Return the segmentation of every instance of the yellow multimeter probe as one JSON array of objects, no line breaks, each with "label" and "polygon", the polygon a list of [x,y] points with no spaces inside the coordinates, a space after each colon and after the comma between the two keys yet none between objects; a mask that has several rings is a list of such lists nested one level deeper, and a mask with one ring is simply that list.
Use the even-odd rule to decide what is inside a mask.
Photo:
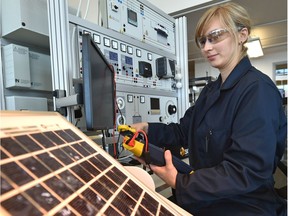
[{"label": "yellow multimeter probe", "polygon": [[119,125],[118,128],[118,130],[123,137],[123,147],[128,150],[132,152],[135,156],[140,157],[142,156],[145,146],[146,145],[139,140],[137,131],[133,128],[132,128],[128,125]]}]

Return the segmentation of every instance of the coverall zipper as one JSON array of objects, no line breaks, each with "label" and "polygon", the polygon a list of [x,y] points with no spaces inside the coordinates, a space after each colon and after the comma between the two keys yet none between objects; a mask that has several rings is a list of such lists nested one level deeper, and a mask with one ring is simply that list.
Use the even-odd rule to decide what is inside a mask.
[{"label": "coverall zipper", "polygon": [[209,130],[209,131],[205,138],[206,141],[205,146],[206,154],[208,151],[208,150],[210,138],[212,134],[212,130]]}]

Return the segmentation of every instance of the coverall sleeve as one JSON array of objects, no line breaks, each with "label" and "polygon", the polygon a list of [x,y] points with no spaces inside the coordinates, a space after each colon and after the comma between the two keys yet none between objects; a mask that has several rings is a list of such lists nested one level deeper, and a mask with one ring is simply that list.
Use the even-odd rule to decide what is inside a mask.
[{"label": "coverall sleeve", "polygon": [[185,147],[187,147],[187,141],[188,131],[190,123],[190,120],[193,113],[194,107],[190,107],[185,113],[184,117],[180,119],[180,124],[176,123],[165,124],[161,123],[149,123],[148,132],[148,138],[149,142],[157,146],[162,147],[168,146],[179,145]]}]

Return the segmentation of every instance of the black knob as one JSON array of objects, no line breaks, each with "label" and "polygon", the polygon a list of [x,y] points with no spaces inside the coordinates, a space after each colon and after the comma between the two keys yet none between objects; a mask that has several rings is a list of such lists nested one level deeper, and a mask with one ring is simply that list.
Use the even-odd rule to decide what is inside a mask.
[{"label": "black knob", "polygon": [[169,105],[168,108],[168,113],[171,115],[177,112],[177,109],[175,105]]}]

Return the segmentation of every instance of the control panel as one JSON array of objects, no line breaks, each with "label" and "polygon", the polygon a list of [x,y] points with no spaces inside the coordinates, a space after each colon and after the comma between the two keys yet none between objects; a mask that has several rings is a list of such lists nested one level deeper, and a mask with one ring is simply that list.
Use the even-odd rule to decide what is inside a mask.
[{"label": "control panel", "polygon": [[[143,87],[149,89],[153,89],[164,90],[172,92],[176,91],[175,71],[175,67],[176,61],[173,59],[169,61],[168,68],[166,61],[157,61],[160,59],[167,58],[163,56],[158,54],[136,46],[131,43],[122,41],[107,35],[84,28],[79,26],[78,29],[79,53],[81,59],[81,35],[87,33],[91,34],[94,40],[108,61],[113,67],[115,72],[115,78],[116,84],[122,84],[132,86]],[[166,72],[163,71],[164,68]],[[172,68],[173,74],[171,71]]]},{"label": "control panel", "polygon": [[135,39],[125,40],[128,36],[117,37],[122,34],[112,31],[114,34],[110,34],[105,31],[97,30],[93,30],[89,28],[78,25],[77,29],[80,65],[80,78],[81,76],[81,47],[83,34],[90,34],[107,60],[113,68],[115,73],[116,91],[116,126],[123,124],[130,124],[144,121],[168,123],[178,121],[178,104],[176,83],[175,76],[176,61],[171,54],[166,57],[164,52],[156,51],[160,49],[151,49],[151,46],[144,45],[140,42],[136,43]]},{"label": "control panel", "polygon": [[152,6],[149,2],[134,0],[124,1],[126,0],[107,0],[106,11],[103,12],[103,14],[107,14],[107,25],[106,27],[112,29],[116,31],[130,36],[145,43],[150,44],[164,50],[174,54],[176,53],[175,48],[175,21],[174,19],[158,9]]},{"label": "control panel", "polygon": [[168,97],[151,95],[139,94],[123,92],[118,92],[116,98],[117,106],[117,110],[116,125],[123,124],[129,124],[146,121],[151,122],[160,122],[164,123],[177,122],[178,118],[177,111],[177,97]]}]

